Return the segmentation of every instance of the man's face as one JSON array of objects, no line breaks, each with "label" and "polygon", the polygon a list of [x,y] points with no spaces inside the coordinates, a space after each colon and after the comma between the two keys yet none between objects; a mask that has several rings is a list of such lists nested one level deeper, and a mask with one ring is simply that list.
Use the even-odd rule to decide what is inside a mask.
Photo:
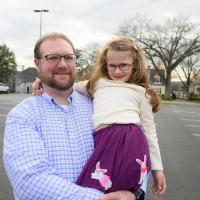
[{"label": "man's face", "polygon": [[75,54],[71,46],[64,40],[59,38],[57,39],[51,39],[44,41],[41,45],[40,49],[41,59],[35,59],[35,63],[38,68],[39,74],[39,78],[41,79],[42,83],[46,84],[48,86],[58,90],[67,90],[71,88],[75,80],[76,71],[76,67],[75,60],[69,61],[65,61],[63,57],[62,57],[60,61],[53,62],[49,60],[47,60],[45,56],[50,55],[57,55],[62,56],[71,55]]}]

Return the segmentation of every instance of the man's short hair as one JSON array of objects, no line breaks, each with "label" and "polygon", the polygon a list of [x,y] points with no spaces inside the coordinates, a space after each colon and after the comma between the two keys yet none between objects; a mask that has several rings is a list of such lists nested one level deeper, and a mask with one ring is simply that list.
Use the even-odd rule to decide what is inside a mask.
[{"label": "man's short hair", "polygon": [[59,38],[65,40],[72,48],[75,53],[75,48],[71,40],[65,35],[61,33],[53,32],[55,33],[52,33],[46,34],[39,39],[36,43],[34,49],[34,58],[39,59],[41,57],[40,48],[42,43],[47,40],[52,39],[57,39]]}]

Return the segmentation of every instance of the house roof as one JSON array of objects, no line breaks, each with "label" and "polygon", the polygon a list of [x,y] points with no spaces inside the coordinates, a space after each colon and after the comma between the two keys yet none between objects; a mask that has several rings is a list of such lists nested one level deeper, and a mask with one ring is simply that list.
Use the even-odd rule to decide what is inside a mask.
[{"label": "house roof", "polygon": [[148,69],[149,76],[149,80],[152,85],[154,81],[152,80],[154,80],[154,76],[157,75],[161,77],[161,81],[162,85],[164,85],[164,79],[162,77],[166,76],[165,75],[165,70],[163,69],[159,69],[159,71],[155,69]]},{"label": "house roof", "polygon": [[36,68],[28,68],[20,72],[17,72],[16,77],[17,80],[21,82],[34,82],[37,76],[37,72]]}]

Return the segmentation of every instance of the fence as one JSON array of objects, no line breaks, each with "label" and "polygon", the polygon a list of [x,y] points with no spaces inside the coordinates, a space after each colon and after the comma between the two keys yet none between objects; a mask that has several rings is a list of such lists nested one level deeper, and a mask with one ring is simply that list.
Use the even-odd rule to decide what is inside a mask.
[{"label": "fence", "polygon": [[176,96],[177,99],[188,99],[187,94],[185,92],[179,91],[173,91],[173,92]]}]

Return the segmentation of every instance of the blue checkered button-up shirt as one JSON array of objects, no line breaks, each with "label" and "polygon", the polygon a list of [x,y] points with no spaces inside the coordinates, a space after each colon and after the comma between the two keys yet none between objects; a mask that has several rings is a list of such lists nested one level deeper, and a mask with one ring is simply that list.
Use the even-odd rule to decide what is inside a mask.
[{"label": "blue checkered button-up shirt", "polygon": [[7,118],[5,130],[4,143],[4,162],[5,168],[13,188],[16,200],[77,200],[95,200],[102,196],[102,193],[94,189],[82,187],[74,184],[83,167],[90,155],[93,149],[93,142],[92,133],[93,129],[91,117],[92,113],[92,104],[89,98],[74,91],[69,99],[70,104],[65,108],[57,104],[54,99],[49,96],[45,93],[41,96],[34,97],[30,97],[12,109]]}]

